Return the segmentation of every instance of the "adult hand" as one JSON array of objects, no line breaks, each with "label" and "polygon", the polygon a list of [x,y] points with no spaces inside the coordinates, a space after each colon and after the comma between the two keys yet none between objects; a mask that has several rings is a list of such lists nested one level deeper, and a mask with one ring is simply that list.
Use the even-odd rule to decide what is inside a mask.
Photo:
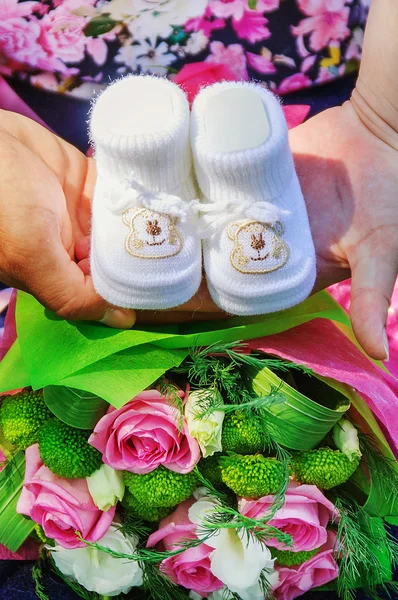
[{"label": "adult hand", "polygon": [[376,128],[370,124],[376,120],[362,111],[358,96],[354,93],[353,100],[340,107],[327,110],[290,132],[290,140],[298,173],[306,202],[317,254],[317,280],[314,292],[352,275],[350,316],[357,339],[368,354],[377,359],[385,359],[388,355],[388,345],[385,330],[388,309],[398,269],[398,134],[382,123]]},{"label": "adult hand", "polygon": [[135,323],[135,312],[112,308],[95,293],[91,278],[78,267],[74,259],[84,258],[79,245],[85,245],[90,225],[90,200],[95,174],[92,162],[74,148],[31,120],[7,111],[0,112],[0,281],[10,286],[29,291],[44,305],[56,312],[59,316],[69,319],[101,320],[108,325],[121,328],[129,328]]}]

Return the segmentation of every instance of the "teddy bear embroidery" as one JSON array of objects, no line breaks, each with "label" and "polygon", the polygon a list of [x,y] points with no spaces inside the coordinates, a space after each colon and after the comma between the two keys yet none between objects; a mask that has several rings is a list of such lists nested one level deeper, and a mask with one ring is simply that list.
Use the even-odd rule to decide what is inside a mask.
[{"label": "teddy bear embroidery", "polygon": [[287,262],[289,258],[289,248],[282,238],[284,230],[283,224],[279,222],[272,226],[268,224],[253,220],[239,223],[231,223],[227,229],[228,236],[233,243],[233,247],[230,256],[230,260],[233,267],[238,271],[245,274],[263,274],[275,271],[283,267]]},{"label": "teddy bear embroidery", "polygon": [[180,252],[183,246],[183,239],[178,227],[179,223],[179,218],[171,215],[155,212],[145,208],[141,209],[129,209],[123,213],[123,221],[130,230],[125,241],[125,248],[128,253],[134,257],[147,259],[166,258],[176,255]]}]

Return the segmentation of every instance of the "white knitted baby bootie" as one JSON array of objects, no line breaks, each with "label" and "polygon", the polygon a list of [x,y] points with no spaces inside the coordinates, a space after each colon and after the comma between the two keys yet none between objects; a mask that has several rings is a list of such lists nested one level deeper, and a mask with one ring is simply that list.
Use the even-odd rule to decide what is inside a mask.
[{"label": "white knitted baby bootie", "polygon": [[197,292],[201,278],[201,249],[197,229],[197,216],[192,208],[196,203],[192,201],[197,195],[192,174],[192,163],[189,139],[189,108],[185,95],[176,85],[165,79],[147,76],[130,76],[108,87],[94,105],[91,117],[91,136],[94,143],[98,174],[93,202],[92,219],[91,272],[96,291],[109,302],[120,307],[147,309],[164,309],[183,304]]},{"label": "white knitted baby bootie", "polygon": [[281,310],[299,303],[311,293],[315,279],[315,254],[305,205],[289,148],[287,127],[283,112],[276,97],[264,88],[255,84],[224,82],[203,89],[194,102],[191,119],[191,142],[197,179],[201,192],[201,225],[205,269],[209,290],[214,301],[227,312],[239,315],[262,314]]}]

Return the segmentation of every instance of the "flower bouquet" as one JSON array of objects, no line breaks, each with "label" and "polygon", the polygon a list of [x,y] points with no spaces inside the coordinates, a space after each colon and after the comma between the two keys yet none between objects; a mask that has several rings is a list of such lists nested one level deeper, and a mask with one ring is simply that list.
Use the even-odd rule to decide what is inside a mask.
[{"label": "flower bouquet", "polygon": [[[156,600],[195,599],[290,600],[313,590],[335,590],[343,600],[354,598],[356,589],[364,588],[371,599],[384,592],[395,598],[398,590],[391,574],[398,559],[398,546],[387,525],[398,520],[397,428],[392,417],[398,403],[381,370],[354,345],[347,316],[326,292],[278,315],[198,324],[117,331],[92,323],[71,324],[52,315],[26,293],[18,293],[15,316],[17,337],[0,364],[0,406],[1,446],[4,458],[0,481],[0,543],[14,553],[29,541],[36,544],[39,559],[33,573],[38,599],[47,600],[43,577],[47,569],[57,573],[81,598],[150,598]],[[10,309],[7,327],[14,326]]]}]

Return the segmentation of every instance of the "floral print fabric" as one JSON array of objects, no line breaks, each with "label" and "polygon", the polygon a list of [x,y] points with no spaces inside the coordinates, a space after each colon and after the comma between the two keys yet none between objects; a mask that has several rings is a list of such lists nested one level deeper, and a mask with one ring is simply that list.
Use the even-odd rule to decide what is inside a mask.
[{"label": "floral print fabric", "polygon": [[356,70],[361,56],[364,26],[371,0],[46,0],[36,1],[0,0],[0,73],[21,77],[42,88],[87,98],[110,81],[124,74],[141,72],[172,76],[178,73],[185,64],[203,62],[227,66],[239,79],[265,80],[276,93],[283,94],[326,81]]}]

